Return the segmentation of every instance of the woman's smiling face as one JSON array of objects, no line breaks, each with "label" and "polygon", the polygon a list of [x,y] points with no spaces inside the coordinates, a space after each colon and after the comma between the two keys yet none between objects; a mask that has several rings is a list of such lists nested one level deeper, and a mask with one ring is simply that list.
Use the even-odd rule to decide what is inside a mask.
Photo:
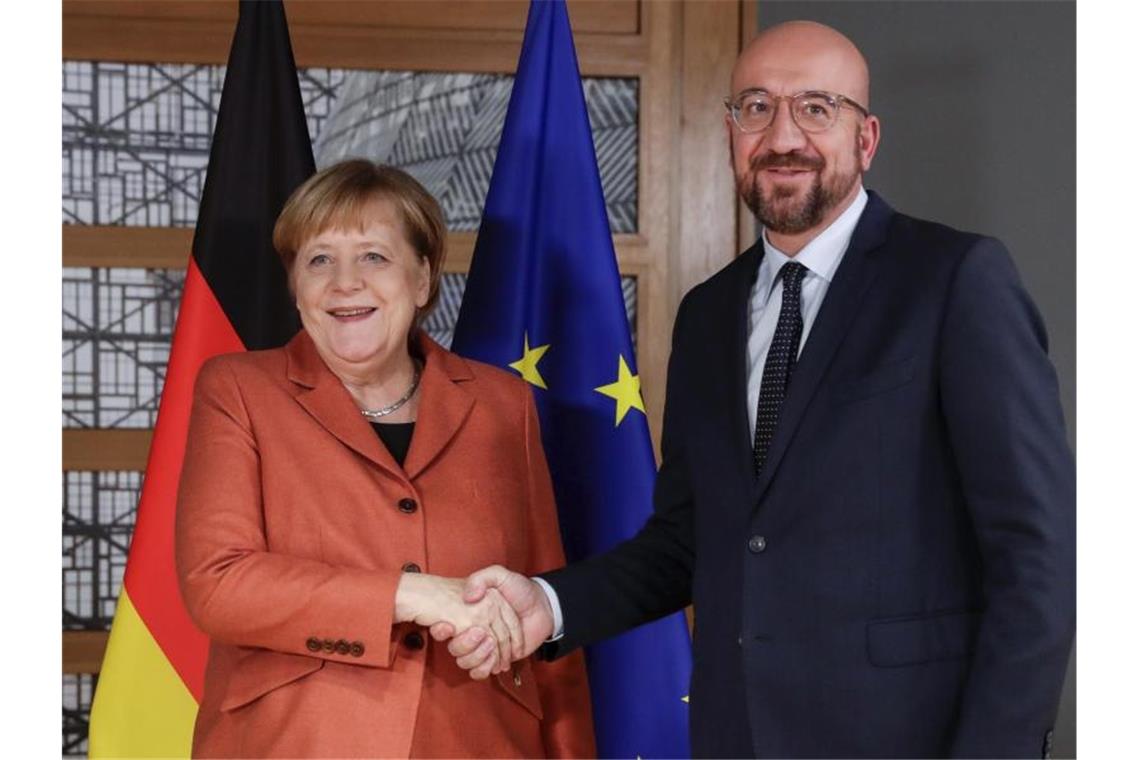
[{"label": "woman's smiling face", "polygon": [[417,311],[427,303],[430,289],[430,267],[405,238],[402,223],[390,201],[379,199],[368,203],[362,214],[363,226],[325,230],[300,245],[292,270],[293,287],[301,321],[324,361],[338,375],[358,376],[382,370],[407,352],[407,338]]}]

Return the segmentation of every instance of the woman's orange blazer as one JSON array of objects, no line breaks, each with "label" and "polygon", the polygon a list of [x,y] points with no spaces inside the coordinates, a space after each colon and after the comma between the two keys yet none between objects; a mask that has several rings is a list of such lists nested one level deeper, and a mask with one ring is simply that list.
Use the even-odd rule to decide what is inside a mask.
[{"label": "woman's orange blazer", "polygon": [[204,690],[194,733],[194,756],[385,757],[550,757],[594,756],[595,748],[586,674],[581,655],[549,663],[521,660],[511,672],[474,682],[424,629],[392,622],[395,590],[402,572],[415,570],[458,578],[495,562],[531,575],[564,564],[551,486],[530,390],[521,379],[495,368],[451,354],[421,333],[416,337],[424,357],[418,418],[404,467],[397,465],[303,330],[285,348],[216,357],[204,365],[197,380],[177,507],[176,559],[182,594],[191,617],[211,640]]}]

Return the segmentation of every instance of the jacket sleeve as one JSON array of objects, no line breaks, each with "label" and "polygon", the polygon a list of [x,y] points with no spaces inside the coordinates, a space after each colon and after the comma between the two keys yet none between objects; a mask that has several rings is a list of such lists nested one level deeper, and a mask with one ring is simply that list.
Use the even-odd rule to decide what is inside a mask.
[{"label": "jacket sleeve", "polygon": [[203,365],[196,382],[186,450],[180,482],[176,518],[175,557],[180,587],[188,612],[199,628],[213,639],[230,644],[262,648],[366,666],[388,667],[394,650],[390,645],[398,573],[331,566],[315,560],[273,552],[267,545],[261,498],[262,489],[259,450],[234,369],[224,361],[212,360]]},{"label": "jacket sleeve", "polygon": [[684,388],[683,349],[678,350],[685,339],[685,315],[694,290],[682,301],[675,324],[667,381],[667,389],[661,445],[662,461],[655,481],[653,498],[654,512],[637,534],[608,551],[577,562],[559,570],[542,574],[557,594],[563,614],[564,637],[543,646],[539,653],[548,660],[680,610],[691,604],[695,543],[692,494],[681,415],[683,410],[676,400],[697,397]]},{"label": "jacket sleeve", "polygon": [[[546,756],[553,758],[577,758],[596,757],[595,739],[589,688],[584,654],[580,651],[554,662],[532,661],[543,711],[542,729]],[[529,497],[528,521],[530,554],[526,574],[533,575],[565,564],[553,491],[540,433],[539,419],[528,387],[525,391],[525,439]]]},{"label": "jacket sleeve", "polygon": [[953,756],[1015,757],[1040,756],[1049,741],[1075,630],[1075,466],[1067,441],[1055,374],[1047,355],[1047,341],[1042,320],[1019,280],[1009,255],[998,241],[983,238],[966,254],[956,275],[944,316],[939,373],[943,415],[980,553],[984,605],[951,752]]}]

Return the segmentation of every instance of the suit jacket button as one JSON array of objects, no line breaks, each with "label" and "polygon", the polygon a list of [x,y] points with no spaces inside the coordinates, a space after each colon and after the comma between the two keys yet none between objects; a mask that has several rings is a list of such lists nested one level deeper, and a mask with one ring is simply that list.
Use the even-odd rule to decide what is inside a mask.
[{"label": "suit jacket button", "polygon": [[350,646],[350,652],[351,656],[356,657],[360,657],[364,654],[365,650],[363,643],[359,641],[353,641]]},{"label": "suit jacket button", "polygon": [[341,655],[347,655],[350,650],[350,645],[345,639],[341,639],[336,641],[335,646],[336,652]]},{"label": "suit jacket button", "polygon": [[403,572],[410,573],[421,573],[421,568],[416,563],[412,562],[407,562],[402,567]]},{"label": "suit jacket button", "polygon": [[408,498],[403,498],[398,503],[398,509],[402,512],[408,514],[414,513],[417,509],[417,503],[414,499]]},{"label": "suit jacket button", "polygon": [[405,646],[412,651],[423,649],[425,642],[423,636],[417,631],[413,631],[406,635],[403,640]]},{"label": "suit jacket button", "polygon": [[321,650],[322,646],[321,640],[315,637],[311,637],[306,640],[306,647],[309,651],[316,652]]},{"label": "suit jacket button", "polygon": [[330,639],[324,639],[322,643],[322,647],[324,651],[330,653],[334,651],[336,646],[334,641]]},{"label": "suit jacket button", "polygon": [[748,544],[749,551],[755,554],[763,553],[766,549],[766,540],[763,536],[755,535],[749,539]]}]

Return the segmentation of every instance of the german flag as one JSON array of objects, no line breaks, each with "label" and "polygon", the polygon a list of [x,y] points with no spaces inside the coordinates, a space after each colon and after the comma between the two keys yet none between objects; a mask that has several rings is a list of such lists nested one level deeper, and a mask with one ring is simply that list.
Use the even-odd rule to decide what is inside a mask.
[{"label": "german flag", "polygon": [[177,584],[173,553],[176,497],[185,448],[193,385],[201,363],[215,354],[283,346],[300,326],[282,266],[271,245],[274,220],[291,192],[314,172],[314,163],[284,10],[280,2],[242,1],[229,59],[165,385],[150,453],[123,585],[95,695],[90,724],[89,751],[91,757],[189,757],[194,720],[202,693],[208,641],[187,616]]}]

